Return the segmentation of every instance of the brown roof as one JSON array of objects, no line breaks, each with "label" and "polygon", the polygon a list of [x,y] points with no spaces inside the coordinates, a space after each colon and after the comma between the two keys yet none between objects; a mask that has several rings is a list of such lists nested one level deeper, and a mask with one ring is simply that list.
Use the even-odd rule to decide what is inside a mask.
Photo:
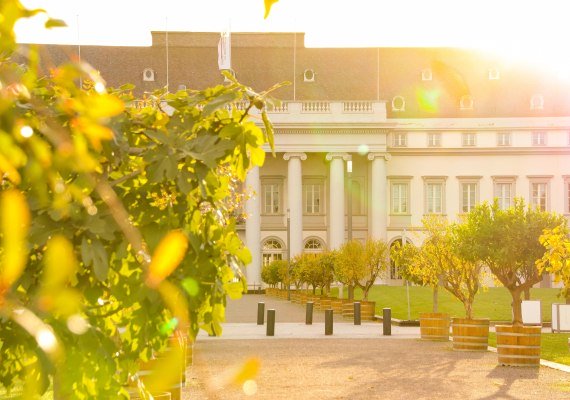
[{"label": "brown roof", "polygon": [[[389,104],[388,118],[457,117],[493,117],[570,116],[570,90],[568,83],[561,83],[544,71],[534,71],[521,65],[508,65],[495,56],[472,50],[452,48],[305,48],[303,33],[232,33],[232,66],[239,80],[257,90],[263,90],[278,82],[295,80],[295,84],[280,89],[274,95],[284,100],[300,100],[391,100],[396,96],[403,96],[406,102],[405,111],[393,112]],[[81,46],[81,57],[99,70],[109,85],[116,86],[129,82],[136,85],[138,94],[164,86],[166,82],[166,32],[152,32],[153,44],[149,47],[125,47]],[[169,86],[175,90],[182,84],[189,88],[200,89],[223,82],[217,63],[218,33],[168,32]],[[44,66],[54,66],[77,55],[77,46],[42,45]],[[535,93],[543,96],[544,106],[543,110],[530,111],[530,99]],[[473,110],[459,110],[460,98],[465,95],[473,96]],[[142,78],[144,68],[152,68],[155,72],[155,82],[144,82]],[[312,69],[315,74],[315,82],[304,82],[303,74],[306,69]],[[432,81],[422,81],[421,71],[429,67],[434,75]],[[488,80],[489,68],[496,68],[500,74],[500,80]]]}]

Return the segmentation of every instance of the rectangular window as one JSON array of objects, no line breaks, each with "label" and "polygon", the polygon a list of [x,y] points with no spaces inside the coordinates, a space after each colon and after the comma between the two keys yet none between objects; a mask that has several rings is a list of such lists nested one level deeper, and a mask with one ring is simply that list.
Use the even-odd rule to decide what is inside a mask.
[{"label": "rectangular window", "polygon": [[303,184],[304,206],[304,210],[305,214],[321,214],[321,202],[322,184],[314,183]]},{"label": "rectangular window", "polygon": [[439,183],[426,183],[426,213],[431,214],[441,214],[443,211],[443,184]]},{"label": "rectangular window", "polygon": [[392,214],[409,214],[408,198],[409,199],[409,183],[394,183],[391,185],[392,192],[391,201],[392,199],[391,209]]},{"label": "rectangular window", "polygon": [[393,147],[406,147],[407,145],[407,137],[406,133],[402,132],[395,132],[393,135]]},{"label": "rectangular window", "polygon": [[540,183],[531,183],[531,203],[534,207],[538,208],[542,211],[547,211],[547,197],[548,185],[545,181]]},{"label": "rectangular window", "polygon": [[467,213],[471,211],[471,210],[477,203],[477,183],[471,182],[466,183],[461,184],[462,191],[462,195],[461,199],[462,199],[461,209],[463,213]]},{"label": "rectangular window", "polygon": [[497,145],[500,146],[511,146],[511,136],[510,132],[499,132],[497,135]]},{"label": "rectangular window", "polygon": [[437,132],[438,133],[428,133],[428,147],[440,147],[441,145],[441,133]]},{"label": "rectangular window", "polygon": [[462,146],[475,146],[476,144],[476,133],[472,132],[464,132],[462,135]]},{"label": "rectangular window", "polygon": [[542,131],[534,131],[536,132],[532,132],[532,145],[535,146],[545,146],[546,144],[546,132]]},{"label": "rectangular window", "polygon": [[280,214],[280,195],[279,184],[275,183],[270,184],[263,184],[264,206],[263,211],[264,209],[264,214]]},{"label": "rectangular window", "polygon": [[496,182],[495,185],[495,190],[494,197],[498,199],[500,209],[505,210],[511,207],[513,203],[513,183],[509,182]]}]

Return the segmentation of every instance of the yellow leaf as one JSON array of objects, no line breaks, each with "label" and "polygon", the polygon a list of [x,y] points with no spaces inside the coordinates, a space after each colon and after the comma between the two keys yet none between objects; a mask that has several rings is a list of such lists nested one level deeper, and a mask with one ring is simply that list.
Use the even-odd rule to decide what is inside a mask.
[{"label": "yellow leaf", "polygon": [[109,128],[105,126],[92,121],[84,117],[80,117],[76,118],[72,121],[72,126],[78,131],[84,134],[90,141],[92,146],[97,150],[101,150],[101,140],[109,140],[113,139],[114,135],[113,131]]},{"label": "yellow leaf", "polygon": [[177,230],[168,233],[160,242],[154,252],[149,268],[149,274],[147,278],[147,284],[152,287],[156,287],[176,269],[184,257],[188,246],[188,239],[181,231]]},{"label": "yellow leaf", "polygon": [[277,2],[279,0],[264,0],[265,10],[264,20],[265,18],[266,20],[269,15],[271,8],[273,5],[273,4]]},{"label": "yellow leaf", "polygon": [[23,194],[19,191],[15,189],[10,189],[2,193],[0,200],[0,229],[3,239],[2,245],[4,255],[1,261],[0,268],[0,280],[3,287],[9,287],[19,278],[25,266],[28,253],[26,242],[26,237],[30,223],[30,214],[26,200]]},{"label": "yellow leaf", "polygon": [[43,281],[46,288],[53,290],[57,290],[67,285],[74,277],[78,267],[77,260],[72,245],[65,237],[57,235],[50,239],[47,244],[47,248],[45,254],[45,268],[43,277]]},{"label": "yellow leaf", "polygon": [[115,116],[121,113],[124,109],[124,103],[118,98],[113,95],[107,94],[94,94],[87,97],[85,101],[85,105],[87,109],[87,115],[96,119],[105,118]]},{"label": "yellow leaf", "polygon": [[0,153],[0,177],[5,174],[7,179],[16,185],[20,184],[21,180],[21,176],[11,163]]},{"label": "yellow leaf", "polygon": [[141,366],[141,375],[143,378],[144,386],[151,392],[167,392],[171,387],[182,384],[182,379],[185,369],[185,360],[183,348],[178,346],[174,346],[155,358],[148,361]]}]

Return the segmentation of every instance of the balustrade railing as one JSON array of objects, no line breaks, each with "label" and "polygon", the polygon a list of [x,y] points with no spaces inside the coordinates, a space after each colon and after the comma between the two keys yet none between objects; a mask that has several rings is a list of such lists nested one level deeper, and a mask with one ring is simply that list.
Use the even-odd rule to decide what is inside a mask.
[{"label": "balustrade railing", "polygon": [[343,101],[343,113],[373,113],[373,109],[372,102],[368,101]]}]

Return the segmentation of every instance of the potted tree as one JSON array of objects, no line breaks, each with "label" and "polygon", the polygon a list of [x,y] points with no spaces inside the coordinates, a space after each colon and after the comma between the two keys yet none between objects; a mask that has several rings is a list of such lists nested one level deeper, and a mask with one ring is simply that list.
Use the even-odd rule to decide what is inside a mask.
[{"label": "potted tree", "polygon": [[512,297],[513,320],[511,325],[496,326],[499,363],[503,365],[520,366],[539,366],[540,356],[540,327],[532,326],[523,326],[521,298],[524,292],[529,290],[532,286],[541,281],[542,277],[536,263],[544,254],[545,250],[539,240],[545,229],[551,229],[567,224],[563,216],[527,207],[522,199],[515,199],[514,207],[502,210],[496,200],[493,204],[484,203],[474,208],[468,215],[458,231],[461,253],[469,259],[484,263],[500,283],[509,290]]},{"label": "potted tree", "polygon": [[556,282],[563,282],[562,295],[566,300],[566,304],[570,304],[570,240],[568,237],[568,229],[566,225],[562,225],[552,229],[545,230],[543,235],[539,239],[541,244],[546,248],[546,251],[541,259],[537,263],[540,273],[552,273]]},{"label": "potted tree", "polygon": [[433,308],[431,313],[420,313],[420,326],[421,338],[425,340],[448,341],[449,337],[450,318],[448,313],[439,313],[438,306],[439,288],[442,284],[443,270],[442,243],[438,229],[442,222],[441,218],[437,216],[428,216],[423,219],[422,223],[428,235],[419,249],[409,243],[402,246],[398,243],[393,245],[391,252],[397,265],[406,265],[401,271],[404,278],[432,288],[433,296]]},{"label": "potted tree", "polygon": [[390,266],[389,259],[389,246],[384,240],[376,240],[369,238],[362,247],[362,257],[363,269],[358,269],[361,274],[355,284],[362,289],[362,299],[361,303],[362,319],[374,320],[375,312],[375,301],[368,301],[369,291],[375,283],[378,278],[386,274]]},{"label": "potted tree", "polygon": [[439,284],[463,304],[465,311],[465,318],[452,318],[451,322],[453,337],[453,349],[464,351],[486,351],[488,346],[489,318],[479,319],[473,319],[473,305],[474,299],[481,285],[481,274],[482,264],[476,261],[468,260],[460,255],[458,249],[459,244],[457,232],[459,226],[455,224],[449,224],[446,219],[433,217],[424,219],[424,227],[429,235],[428,240],[433,248],[433,261],[437,262],[438,267],[433,269],[432,273],[436,272]]}]

